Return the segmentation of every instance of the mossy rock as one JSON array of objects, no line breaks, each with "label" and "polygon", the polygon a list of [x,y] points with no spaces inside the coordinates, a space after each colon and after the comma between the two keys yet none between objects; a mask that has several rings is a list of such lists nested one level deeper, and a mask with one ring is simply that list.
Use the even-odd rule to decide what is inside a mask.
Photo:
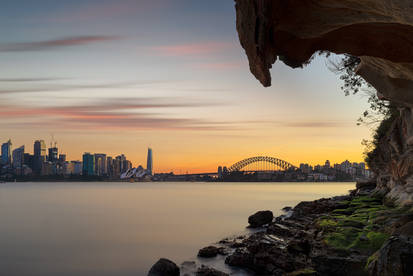
[{"label": "mossy rock", "polygon": [[336,227],[338,223],[337,222],[337,221],[330,219],[323,219],[317,222],[319,223],[317,223],[321,228],[326,229],[331,229]]},{"label": "mossy rock", "polygon": [[366,223],[360,220],[352,219],[346,219],[338,222],[337,224],[342,227],[352,227],[360,229],[363,229],[366,225]]},{"label": "mossy rock", "polygon": [[333,212],[333,214],[348,215],[349,215],[353,214],[354,210],[352,208],[348,208],[346,209],[335,209]]},{"label": "mossy rock", "polygon": [[291,272],[285,275],[288,276],[310,276],[317,275],[316,271],[314,269],[310,268],[305,268],[307,269],[303,269]]}]

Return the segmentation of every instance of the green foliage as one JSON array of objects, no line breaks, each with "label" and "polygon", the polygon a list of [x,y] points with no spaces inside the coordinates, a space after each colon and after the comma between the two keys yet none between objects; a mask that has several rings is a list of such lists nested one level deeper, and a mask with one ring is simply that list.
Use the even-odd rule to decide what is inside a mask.
[{"label": "green foliage", "polygon": [[356,74],[356,69],[359,65],[361,61],[360,58],[349,55],[344,55],[339,62],[330,61],[330,70],[336,73],[343,82],[341,88],[346,96],[358,94],[361,92],[364,96],[367,96],[367,102],[369,103],[369,107],[358,120],[357,124],[374,125],[379,125],[373,128],[372,140],[363,140],[362,143],[365,147],[365,160],[369,167],[375,170],[376,172],[382,169],[382,166],[389,160],[382,160],[381,151],[379,145],[380,141],[383,141],[385,136],[395,119],[397,119],[398,113],[397,108],[388,101],[379,99],[374,88],[360,76]]}]

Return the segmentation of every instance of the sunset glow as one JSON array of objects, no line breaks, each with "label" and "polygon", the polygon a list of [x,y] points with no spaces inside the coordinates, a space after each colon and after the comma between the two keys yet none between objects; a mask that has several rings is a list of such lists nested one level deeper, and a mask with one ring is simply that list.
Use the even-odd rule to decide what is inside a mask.
[{"label": "sunset glow", "polygon": [[3,65],[0,69],[0,140],[4,142],[11,138],[14,148],[24,144],[27,152],[32,152],[34,139],[43,139],[49,144],[52,135],[58,143],[59,151],[66,153],[69,160],[80,160],[84,152],[106,153],[110,155],[125,154],[134,166],[145,164],[147,146],[154,149],[154,172],[214,172],[219,165],[228,166],[246,157],[261,155],[277,157],[297,165],[301,163],[323,163],[327,158],[333,163],[348,159],[355,162],[363,161],[361,139],[369,138],[370,128],[356,125],[357,119],[367,106],[358,96],[346,98],[340,90],[341,81],[327,67],[325,58],[316,57],[312,64],[301,70],[294,71],[281,63],[277,63],[272,70],[274,79],[272,88],[263,88],[249,72],[248,63],[237,37],[233,1],[169,1],[165,0],[145,1],[51,1],[43,6],[34,1],[24,0],[15,5],[14,1],[7,1],[0,12],[0,28],[3,32],[0,53]]}]

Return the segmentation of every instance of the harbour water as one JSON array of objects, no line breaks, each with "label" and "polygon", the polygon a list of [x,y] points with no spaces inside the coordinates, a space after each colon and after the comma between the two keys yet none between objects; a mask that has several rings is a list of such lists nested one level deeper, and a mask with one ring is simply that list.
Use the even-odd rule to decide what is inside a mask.
[{"label": "harbour water", "polygon": [[80,183],[8,183],[0,185],[0,276],[69,275],[93,276],[120,275],[146,275],[151,265],[161,257],[167,257],[179,264],[196,256],[198,249],[228,236],[245,233],[248,216],[259,210],[271,210],[278,216],[284,206],[293,206],[301,201],[310,200],[344,194],[355,187],[355,183],[204,183],[196,182],[110,183],[102,182]]}]

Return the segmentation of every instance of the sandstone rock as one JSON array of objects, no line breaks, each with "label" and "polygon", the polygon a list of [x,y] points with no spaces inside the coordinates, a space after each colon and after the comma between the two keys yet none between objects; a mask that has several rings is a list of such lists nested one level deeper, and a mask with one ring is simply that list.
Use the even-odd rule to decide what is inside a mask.
[{"label": "sandstone rock", "polygon": [[198,257],[209,258],[211,258],[217,256],[219,252],[219,249],[217,247],[213,246],[207,246],[209,247],[205,247],[199,250],[198,255]]},{"label": "sandstone rock", "polygon": [[287,206],[283,208],[282,211],[287,212],[291,211],[293,208],[289,206]]},{"label": "sandstone rock", "polygon": [[273,213],[270,211],[260,211],[252,215],[248,218],[248,222],[250,225],[250,227],[257,228],[255,227],[260,227],[273,221]]},{"label": "sandstone rock", "polygon": [[287,248],[288,251],[294,254],[296,254],[300,253],[308,255],[311,251],[311,242],[308,240],[293,240],[289,242]]},{"label": "sandstone rock", "polygon": [[292,216],[293,218],[300,217],[309,216],[307,215],[326,213],[331,211],[335,209],[337,209],[338,202],[333,201],[329,199],[318,199],[320,200],[310,201],[305,201],[301,202],[296,206],[294,207],[293,211],[294,211]]},{"label": "sandstone rock", "polygon": [[266,231],[269,234],[271,234],[282,237],[288,237],[293,236],[293,234],[292,230],[288,227],[281,224],[275,223],[269,225]]},{"label": "sandstone rock", "polygon": [[152,266],[148,274],[148,276],[179,276],[180,274],[180,270],[178,266],[173,262],[167,259],[162,258]]},{"label": "sandstone rock", "polygon": [[228,276],[229,274],[216,270],[217,269],[211,268],[203,265],[197,270],[196,275],[199,276]]},{"label": "sandstone rock", "polygon": [[413,105],[413,51],[413,7],[409,0],[395,0],[390,2],[386,0],[320,0],[316,1],[308,0],[292,0],[287,2],[282,0],[266,0],[252,1],[236,0],[237,22],[237,28],[241,44],[245,50],[250,62],[250,70],[264,86],[268,86],[272,83],[269,70],[277,59],[292,67],[299,67],[308,62],[313,54],[319,50],[326,50],[339,54],[346,53],[361,57],[362,62],[358,72],[377,89],[380,94],[393,101]]},{"label": "sandstone rock", "polygon": [[225,259],[225,263],[231,266],[234,266],[247,268],[252,266],[253,262],[253,257],[251,253],[247,250],[238,248],[240,249],[236,249],[234,253],[229,256]]},{"label": "sandstone rock", "polygon": [[319,275],[325,275],[346,276],[350,275],[355,276],[367,276],[367,272],[364,269],[366,262],[367,258],[365,257],[361,258],[360,256],[348,257],[326,256],[319,256],[315,258],[314,257],[313,261],[315,265],[315,269]]},{"label": "sandstone rock", "polygon": [[[400,235],[411,237],[413,240],[413,221],[407,223],[395,231],[395,234]],[[413,262],[413,259],[412,260]]]},{"label": "sandstone rock", "polygon": [[403,276],[412,275],[413,269],[413,240],[405,236],[394,236],[389,238],[378,252],[375,259],[369,264],[368,268],[370,275],[391,276]]}]

